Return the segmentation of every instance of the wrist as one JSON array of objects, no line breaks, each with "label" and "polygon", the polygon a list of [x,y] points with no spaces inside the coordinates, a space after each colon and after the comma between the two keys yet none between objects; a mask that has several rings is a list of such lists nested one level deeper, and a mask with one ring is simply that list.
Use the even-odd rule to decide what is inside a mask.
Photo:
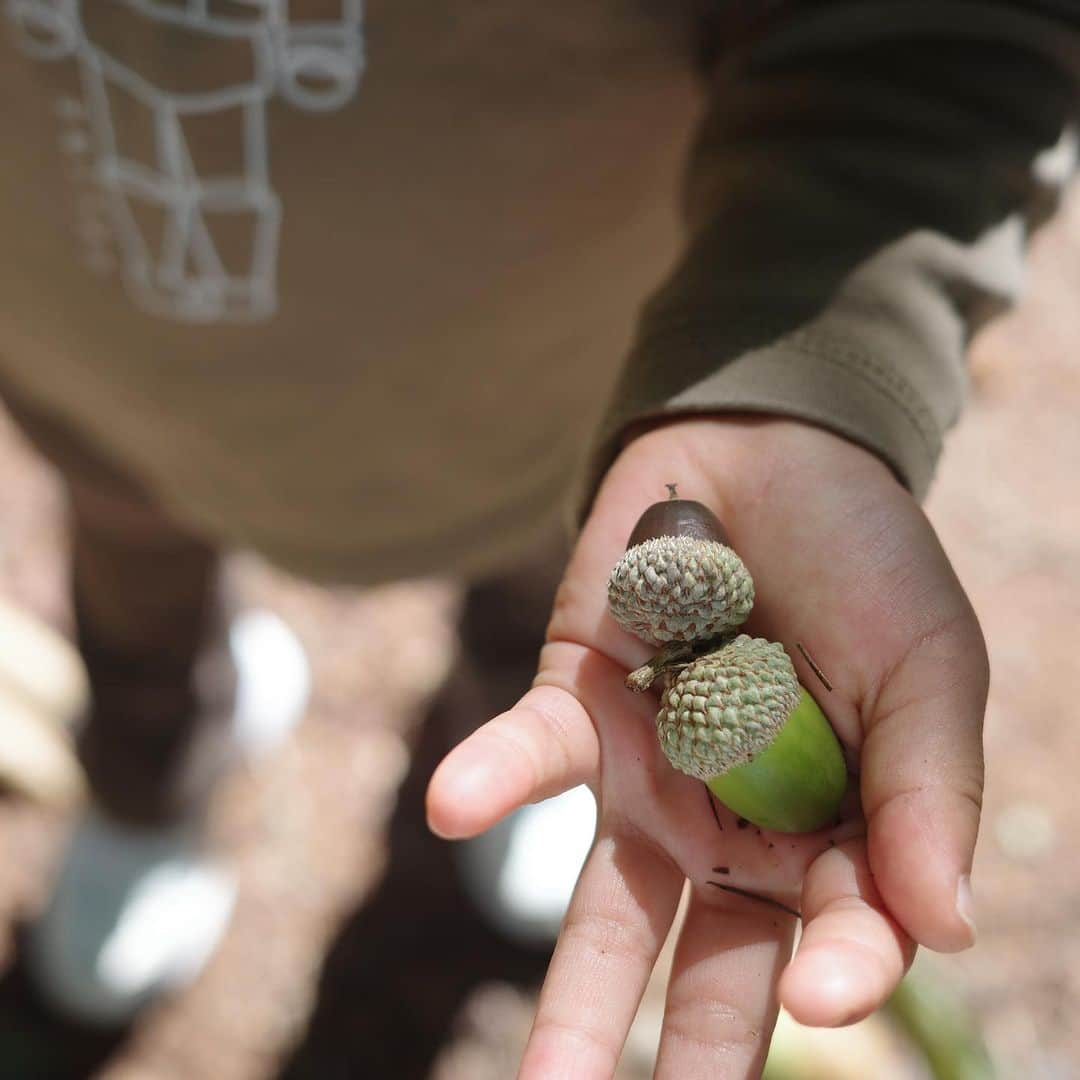
[{"label": "wrist", "polygon": [[[732,413],[728,414],[676,414],[644,420],[626,428],[619,454],[610,470],[654,469],[656,462],[671,461],[671,469],[690,466],[689,474],[739,479],[753,475],[765,479],[777,468],[823,474],[856,468],[878,473],[899,488],[903,486],[881,457],[854,441],[821,426],[796,418],[771,414]],[[665,482],[677,482],[677,476]]]}]

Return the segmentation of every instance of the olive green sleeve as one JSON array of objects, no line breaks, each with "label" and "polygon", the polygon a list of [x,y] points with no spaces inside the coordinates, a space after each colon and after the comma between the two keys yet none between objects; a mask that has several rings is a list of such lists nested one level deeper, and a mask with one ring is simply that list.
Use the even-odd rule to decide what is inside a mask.
[{"label": "olive green sleeve", "polygon": [[1022,284],[1025,240],[1034,218],[1045,215],[1052,186],[1040,166],[1072,120],[1079,37],[1067,19],[1031,4],[860,0],[817,4],[776,18],[752,41],[722,53],[710,70],[710,105],[689,163],[683,204],[689,235],[684,257],[641,314],[636,341],[602,429],[593,464],[593,484],[615,454],[629,423],[681,414],[740,412],[782,414],[818,424],[877,452],[919,498],[929,485],[945,432],[957,417],[964,391],[964,351],[975,323],[1013,298]]}]

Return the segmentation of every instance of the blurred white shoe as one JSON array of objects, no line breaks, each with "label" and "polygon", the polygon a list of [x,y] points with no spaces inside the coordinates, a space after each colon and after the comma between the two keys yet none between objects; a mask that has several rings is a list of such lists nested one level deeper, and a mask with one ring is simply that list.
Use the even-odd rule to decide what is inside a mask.
[{"label": "blurred white shoe", "polygon": [[473,904],[500,933],[517,943],[535,948],[553,945],[596,830],[596,805],[591,790],[581,785],[551,799],[521,808],[483,835],[455,846],[462,880]]},{"label": "blurred white shoe", "polygon": [[[30,931],[27,958],[31,976],[44,998],[73,1019],[104,1025],[122,1024],[155,997],[188,984],[202,971],[226,932],[237,889],[231,875],[208,854],[201,823],[154,829],[130,827],[105,819],[91,807],[74,828],[50,902]],[[234,737],[238,754],[250,758],[268,752],[286,737],[304,713],[310,690],[310,670],[300,642],[278,617],[264,610],[242,614],[230,627],[229,643],[237,673]]]}]

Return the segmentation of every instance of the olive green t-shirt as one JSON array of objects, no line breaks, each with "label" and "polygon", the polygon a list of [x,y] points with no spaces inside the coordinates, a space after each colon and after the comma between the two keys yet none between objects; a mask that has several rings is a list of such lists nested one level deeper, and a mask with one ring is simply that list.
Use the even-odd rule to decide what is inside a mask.
[{"label": "olive green t-shirt", "polygon": [[601,473],[628,421],[669,412],[767,411],[806,418],[871,447],[921,496],[963,394],[962,350],[974,321],[1015,294],[1021,279],[1025,217],[1044,208],[1050,173],[1040,155],[1058,143],[1074,111],[1077,36],[1056,6],[966,1],[726,5],[694,0],[555,0],[550,4],[360,1],[14,0],[0,17],[0,378],[141,478],[176,516],[224,544],[254,548],[286,568],[321,579],[363,582],[434,571],[483,572],[524,552]]}]

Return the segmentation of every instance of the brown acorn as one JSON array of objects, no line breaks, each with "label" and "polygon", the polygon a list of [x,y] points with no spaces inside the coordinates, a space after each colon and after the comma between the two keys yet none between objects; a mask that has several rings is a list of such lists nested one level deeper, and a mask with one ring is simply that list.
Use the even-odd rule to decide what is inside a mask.
[{"label": "brown acorn", "polygon": [[609,608],[620,626],[651,644],[704,641],[734,630],[747,619],[754,601],[753,581],[741,559],[729,545],[727,535],[717,517],[700,502],[673,497],[648,507],[631,534],[626,552],[614,568],[608,582]]}]

